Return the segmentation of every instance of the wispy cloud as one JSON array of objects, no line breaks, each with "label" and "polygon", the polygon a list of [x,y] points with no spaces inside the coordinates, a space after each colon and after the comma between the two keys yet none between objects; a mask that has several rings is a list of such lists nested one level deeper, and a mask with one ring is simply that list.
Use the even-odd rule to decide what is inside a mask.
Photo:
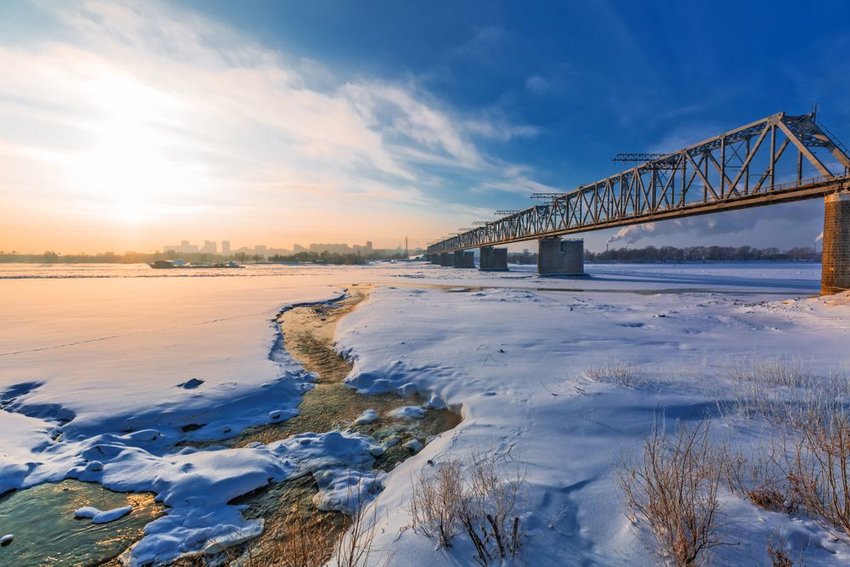
[{"label": "wispy cloud", "polygon": [[[453,226],[463,214],[462,199],[431,190],[452,185],[452,179],[434,179],[446,171],[460,172],[456,183],[473,177],[477,185],[460,189],[467,196],[484,187],[508,187],[519,180],[532,187],[534,173],[526,168],[519,179],[507,165],[489,156],[477,140],[502,141],[537,135],[537,129],[492,112],[464,113],[452,108],[419,86],[341,74],[320,62],[297,58],[264,46],[218,22],[162,2],[119,3],[90,0],[81,2],[44,4],[56,15],[64,40],[44,38],[25,47],[0,47],[0,165],[7,173],[0,189],[5,204],[14,192],[21,208],[32,204],[21,194],[37,197],[87,217],[118,221],[122,214],[155,230],[260,233],[257,224],[268,218],[265,233],[304,225],[304,215],[319,214],[314,220],[355,238],[367,231],[348,213],[368,202],[372,229],[376,215],[393,216],[393,220],[429,233],[435,220]],[[500,41],[498,32],[483,30],[475,44],[481,47]],[[230,207],[258,211],[250,221],[233,218]],[[448,218],[422,220],[421,210],[442,211]],[[31,224],[47,220],[30,213]]]}]

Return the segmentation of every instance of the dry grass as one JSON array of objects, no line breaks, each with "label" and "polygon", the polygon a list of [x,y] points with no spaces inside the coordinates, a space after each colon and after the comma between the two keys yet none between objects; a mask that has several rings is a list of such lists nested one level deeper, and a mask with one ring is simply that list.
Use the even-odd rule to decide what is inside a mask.
[{"label": "dry grass", "polygon": [[755,505],[768,511],[792,513],[798,509],[798,502],[788,481],[785,453],[780,444],[775,439],[754,451],[749,451],[755,456],[749,457],[742,453],[732,453],[727,447],[723,447],[718,453],[719,462],[728,485],[732,492],[739,494]]},{"label": "dry grass", "polygon": [[281,528],[272,534],[268,534],[268,539],[261,547],[255,548],[249,545],[244,552],[238,559],[228,562],[232,567],[255,567],[273,565],[280,567],[322,567],[331,558],[333,539],[337,534],[330,526],[317,523],[307,526],[298,517],[284,522]]},{"label": "dry grass", "polygon": [[467,537],[475,550],[475,560],[484,567],[488,566],[496,559],[504,561],[516,556],[524,537],[517,511],[520,494],[525,477],[512,467],[511,459],[492,455],[479,454],[474,456],[463,466],[458,460],[440,464],[433,473],[422,475],[414,482],[410,507],[413,530],[436,540],[441,547],[451,547],[453,538],[461,534]]},{"label": "dry grass", "polygon": [[653,532],[659,554],[668,559],[675,565],[684,567],[703,564],[710,549],[722,544],[718,531],[718,514],[719,502],[717,496],[721,474],[720,468],[708,437],[708,421],[694,426],[680,426],[672,437],[663,430],[657,428],[644,444],[642,460],[632,465],[627,465],[620,471],[619,484],[624,493],[634,522],[644,521]]},{"label": "dry grass", "polygon": [[777,541],[770,540],[767,544],[767,554],[771,562],[771,567],[793,567],[794,563],[784,548],[783,542],[781,540]]},{"label": "dry grass", "polygon": [[636,364],[624,361],[612,360],[614,361],[606,361],[585,369],[584,374],[589,380],[616,385],[624,387],[639,387],[643,385],[647,382],[647,378],[644,373],[640,370]]},{"label": "dry grass", "polygon": [[[351,522],[348,530],[337,540],[334,550],[334,556],[331,565],[335,567],[364,567],[371,563],[370,559],[373,549],[375,533],[375,513],[367,514],[367,508],[361,504]],[[384,563],[385,567],[389,564],[390,559],[388,557]]]},{"label": "dry grass", "polygon": [[[739,363],[728,371],[731,384],[731,400],[718,403],[722,413],[728,416],[739,415],[749,418],[763,418],[776,427],[798,426],[815,416],[827,416],[846,407],[850,401],[850,381],[845,371],[841,370],[817,374],[805,372],[799,361],[773,361]],[[728,395],[724,389],[724,399]]]}]

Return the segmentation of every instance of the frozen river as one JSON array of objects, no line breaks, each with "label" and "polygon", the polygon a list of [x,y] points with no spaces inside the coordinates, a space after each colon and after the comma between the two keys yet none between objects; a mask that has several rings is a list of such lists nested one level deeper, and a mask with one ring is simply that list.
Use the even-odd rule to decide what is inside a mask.
[{"label": "frozen river", "polygon": [[[0,404],[0,492],[68,478],[96,481],[116,490],[151,491],[170,508],[168,514],[153,523],[135,553],[138,561],[205,548],[211,541],[235,541],[256,534],[262,526],[245,520],[226,501],[275,479],[286,478],[331,455],[341,468],[354,466],[375,449],[360,437],[315,437],[301,445],[276,444],[228,450],[174,451],[175,439],[222,439],[250,426],[293,415],[311,378],[283,352],[276,317],[287,305],[333,299],[353,283],[376,285],[374,296],[340,324],[337,347],[356,363],[350,382],[365,393],[412,390],[463,411],[464,421],[449,441],[433,443],[382,481],[387,489],[375,503],[387,513],[387,534],[403,533],[406,489],[423,459],[517,439],[530,468],[531,494],[542,514],[559,515],[558,506],[574,507],[562,530],[581,532],[559,548],[545,529],[546,520],[529,518],[527,525],[543,564],[560,564],[566,552],[586,563],[643,564],[639,539],[628,535],[615,503],[601,504],[612,489],[611,466],[647,427],[645,410],[671,403],[681,408],[715,403],[705,396],[674,387],[675,399],[655,394],[637,404],[629,392],[619,393],[605,407],[557,393],[566,378],[608,357],[657,368],[667,363],[695,369],[688,375],[714,376],[728,360],[832,352],[845,338],[844,307],[833,310],[813,297],[819,290],[820,264],[587,265],[588,278],[539,278],[531,266],[512,266],[508,273],[483,273],[415,263],[388,263],[353,267],[257,265],[237,270],[153,270],[143,265],[0,265]],[[403,558],[427,557],[433,547],[406,533],[392,548]],[[560,428],[558,416],[572,412],[623,420],[598,431],[582,418]],[[547,449],[554,438],[573,445],[572,465],[558,463]],[[612,446],[612,454],[603,458],[581,440],[594,438]],[[618,519],[606,523],[585,515],[600,505]],[[573,496],[558,484],[597,478]],[[835,355],[828,364],[843,366],[845,357]],[[205,427],[186,433],[186,426],[200,423]],[[90,470],[94,459],[103,470]]]}]

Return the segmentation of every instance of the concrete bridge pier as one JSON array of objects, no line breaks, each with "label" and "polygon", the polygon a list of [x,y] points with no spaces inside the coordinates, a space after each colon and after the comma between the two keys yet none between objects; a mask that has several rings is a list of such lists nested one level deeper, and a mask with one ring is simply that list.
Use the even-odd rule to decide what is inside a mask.
[{"label": "concrete bridge pier", "polygon": [[825,196],[825,205],[822,258],[822,272],[821,295],[838,293],[850,289],[850,190],[831,194]]},{"label": "concrete bridge pier", "polygon": [[430,254],[428,260],[429,258],[430,263],[434,265],[440,265],[440,255],[438,254]]},{"label": "concrete bridge pier", "polygon": [[507,260],[507,248],[495,248],[492,246],[485,246],[480,248],[480,262],[479,271],[508,271]]},{"label": "concrete bridge pier", "polygon": [[474,252],[468,252],[461,250],[459,250],[454,253],[454,268],[474,268]]},{"label": "concrete bridge pier", "polygon": [[452,266],[453,262],[454,254],[452,253],[447,253],[443,252],[445,253],[440,253],[439,258],[439,265],[445,267]]},{"label": "concrete bridge pier", "polygon": [[538,274],[545,276],[580,276],[585,275],[583,262],[584,256],[583,239],[577,239],[563,240],[559,237],[547,237],[539,240],[538,263]]}]

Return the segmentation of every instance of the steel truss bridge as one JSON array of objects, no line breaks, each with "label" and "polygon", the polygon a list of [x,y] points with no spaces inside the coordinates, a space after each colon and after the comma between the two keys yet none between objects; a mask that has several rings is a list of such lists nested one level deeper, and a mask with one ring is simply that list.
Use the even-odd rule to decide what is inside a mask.
[{"label": "steel truss bridge", "polygon": [[850,188],[850,154],[824,126],[816,121],[815,113],[790,117],[784,111],[672,153],[661,155],[649,154],[652,159],[625,171],[566,193],[538,195],[551,200],[508,215],[427,246],[427,255],[617,227],[818,197]]}]

